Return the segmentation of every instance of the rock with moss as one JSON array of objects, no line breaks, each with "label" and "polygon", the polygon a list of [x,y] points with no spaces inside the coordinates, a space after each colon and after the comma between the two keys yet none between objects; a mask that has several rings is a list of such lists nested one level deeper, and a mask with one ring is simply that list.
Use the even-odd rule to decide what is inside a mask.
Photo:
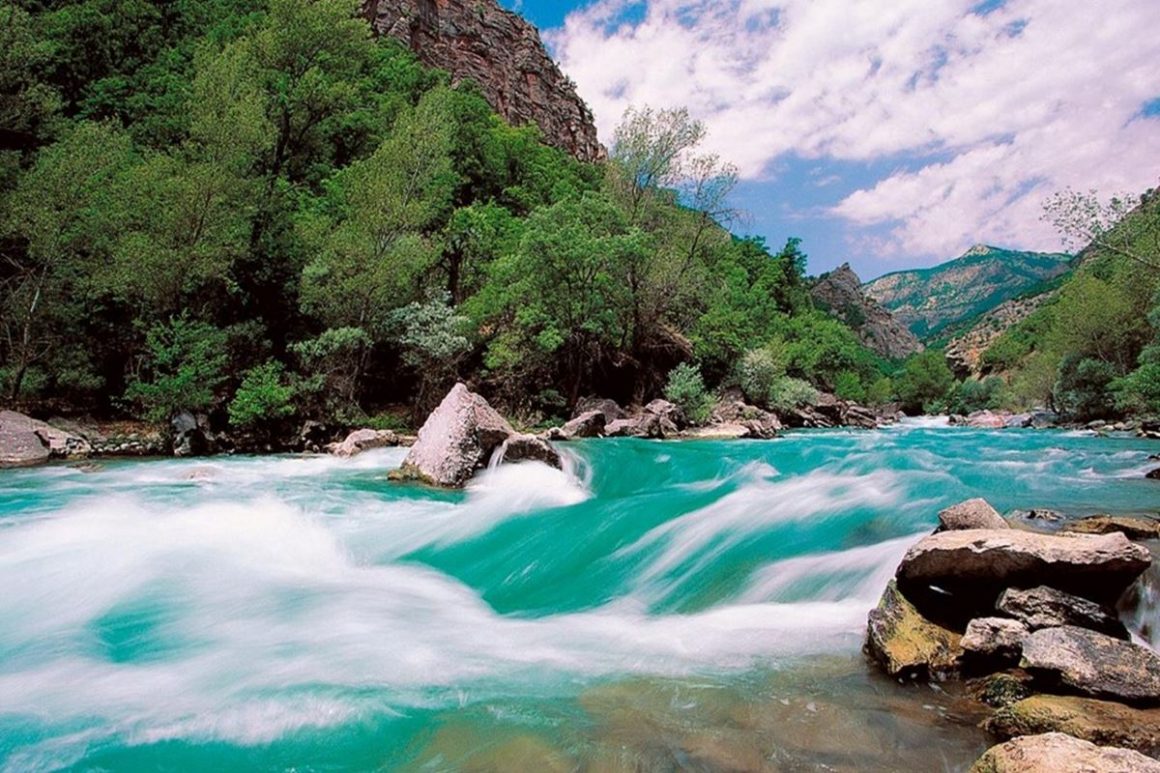
[{"label": "rock with moss", "polygon": [[924,618],[892,581],[886,589],[877,607],[869,613],[865,650],[891,676],[905,678],[925,678],[946,676],[957,672],[962,654],[961,635]]},{"label": "rock with moss", "polygon": [[1160,709],[1138,709],[1116,702],[1072,696],[1048,695],[1036,695],[1004,706],[983,724],[986,730],[1001,739],[1052,732],[1061,732],[1096,744],[1129,748],[1151,756],[1160,755]]},{"label": "rock with moss", "polygon": [[1068,532],[1086,534],[1106,534],[1118,532],[1122,533],[1130,540],[1160,540],[1160,518],[1145,516],[1129,516],[1095,515],[1067,523],[1063,529]]},{"label": "rock with moss", "polygon": [[972,773],[1160,773],[1160,763],[1133,750],[1101,746],[1061,733],[1048,733],[1039,735],[1023,736],[991,748],[970,768]]},{"label": "rock with moss", "polygon": [[1064,626],[1034,632],[1025,639],[1023,645],[1022,667],[1034,674],[1041,683],[1054,689],[1059,688],[1097,698],[1108,698],[1140,705],[1160,706],[1160,655],[1145,647],[1074,626]]}]

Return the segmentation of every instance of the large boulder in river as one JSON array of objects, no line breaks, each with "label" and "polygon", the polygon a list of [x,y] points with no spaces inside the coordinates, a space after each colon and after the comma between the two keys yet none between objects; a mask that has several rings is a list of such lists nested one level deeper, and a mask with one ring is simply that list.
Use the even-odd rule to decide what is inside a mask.
[{"label": "large boulder in river", "polygon": [[942,510],[938,515],[939,521],[939,531],[946,531],[976,529],[1007,529],[1011,527],[1002,517],[985,499],[975,498]]},{"label": "large boulder in river", "polygon": [[891,580],[876,609],[870,611],[865,649],[892,677],[923,678],[952,673],[957,670],[962,652],[959,635],[924,618],[897,588],[896,583]]},{"label": "large boulder in river", "polygon": [[1059,732],[1100,745],[1125,747],[1152,756],[1160,755],[1160,709],[1137,709],[1117,702],[1072,696],[1036,695],[1010,704],[1002,708],[984,723],[985,730],[1003,740],[1020,736]]},{"label": "large boulder in river", "polygon": [[1025,590],[1011,587],[1000,596],[996,606],[998,611],[1025,624],[1031,630],[1067,626],[1082,627],[1125,640],[1130,638],[1127,630],[1111,608],[1092,601],[1045,586]]},{"label": "large boulder in river", "polygon": [[1099,746],[1061,733],[1049,733],[1041,735],[1024,736],[992,748],[971,767],[971,773],[1160,773],[1160,763],[1133,750]]},{"label": "large boulder in river", "polygon": [[76,458],[88,456],[92,447],[84,438],[54,427],[49,424],[10,410],[2,410],[0,414],[0,468],[32,466],[43,463],[55,458]]},{"label": "large boulder in river", "polygon": [[1120,533],[1100,536],[1039,534],[1012,529],[996,530],[942,531],[924,538],[906,553],[897,572],[899,587],[928,616],[938,610],[953,614],[961,625],[973,617],[990,614],[1000,593],[1009,587],[1024,588],[1048,585],[1095,601],[1114,602],[1151,564],[1151,554],[1145,547],[1131,543]]},{"label": "large boulder in river", "polygon": [[1105,698],[1143,705],[1160,705],[1160,656],[1145,647],[1074,626],[1065,626],[1035,631],[1024,640],[1022,666],[1036,676],[1037,680],[1051,687],[1059,687],[1095,698]]},{"label": "large boulder in river", "polygon": [[419,432],[417,440],[400,468],[392,477],[405,480],[415,480],[442,487],[457,488],[464,486],[477,471],[487,465],[493,453],[511,439],[516,441],[506,449],[505,456],[510,460],[533,458],[560,467],[559,455],[544,441],[538,441],[535,455],[525,449],[527,436],[520,436],[501,415],[492,408],[483,397],[468,390],[461,382],[455,386],[428,418]]}]

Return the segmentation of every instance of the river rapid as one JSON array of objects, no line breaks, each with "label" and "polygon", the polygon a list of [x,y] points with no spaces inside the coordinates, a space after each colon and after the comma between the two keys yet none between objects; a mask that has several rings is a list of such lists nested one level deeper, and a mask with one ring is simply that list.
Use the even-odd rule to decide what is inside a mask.
[{"label": "river rapid", "polygon": [[[0,473],[0,770],[443,770],[612,771],[725,770],[966,770],[987,745],[974,708],[949,686],[902,686],[876,675],[859,654],[866,618],[907,547],[934,526],[939,508],[980,495],[1000,509],[1051,508],[1070,514],[1157,512],[1160,483],[1144,479],[1156,442],[1083,433],[958,429],[927,419],[873,432],[811,431],[763,442],[586,441],[568,446],[565,473],[535,464],[507,465],[482,473],[464,493],[390,484],[384,476],[406,453],[391,449],[344,460],[327,457],[236,457],[206,460],[101,461],[94,472],[64,465]],[[1139,630],[1158,630],[1160,621],[1150,605],[1134,621]]]}]

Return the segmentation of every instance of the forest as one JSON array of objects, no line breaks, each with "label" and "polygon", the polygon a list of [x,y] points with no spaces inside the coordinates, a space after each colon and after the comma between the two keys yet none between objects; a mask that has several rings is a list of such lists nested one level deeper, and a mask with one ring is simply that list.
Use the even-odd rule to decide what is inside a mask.
[{"label": "forest", "polygon": [[[871,405],[897,401],[906,411],[940,411],[1048,401],[1071,407],[1071,385],[1100,381],[1102,411],[1156,409],[1156,313],[1147,321],[1156,275],[1134,261],[1094,259],[1043,314],[1009,334],[987,355],[1004,381],[957,383],[937,351],[892,364],[871,353],[846,326],[812,305],[802,243],[791,236],[778,246],[729,234],[737,214],[727,204],[738,174],[728,161],[700,151],[705,128],[682,110],[630,109],[615,133],[607,162],[588,165],[542,143],[535,127],[506,125],[470,82],[456,85],[393,41],[376,39],[352,0],[81,0],[19,0],[3,9],[0,78],[0,395],[28,412],[132,417],[160,422],[180,411],[206,411],[239,431],[269,434],[309,417],[350,425],[413,427],[456,379],[465,379],[527,427],[557,422],[586,394],[639,403],[666,393],[696,420],[706,418],[713,390],[736,386],[753,403],[780,410],[810,401],[821,390]],[[1057,324],[1074,315],[1091,322],[1091,331]],[[1074,414],[1096,415],[1085,403]]]}]

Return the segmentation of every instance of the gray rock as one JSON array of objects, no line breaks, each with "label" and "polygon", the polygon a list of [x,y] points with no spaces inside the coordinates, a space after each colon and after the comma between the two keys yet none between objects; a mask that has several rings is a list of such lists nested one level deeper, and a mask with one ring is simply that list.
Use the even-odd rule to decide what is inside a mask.
[{"label": "gray rock", "polygon": [[[442,487],[457,488],[464,486],[476,471],[487,465],[493,454],[506,443],[505,458],[512,461],[547,456],[544,448],[551,449],[551,445],[538,437],[518,435],[506,420],[488,404],[484,398],[470,391],[461,383],[455,386],[427,419],[401,468],[391,475],[394,479],[415,480]],[[555,464],[559,467],[559,459],[556,455]]]},{"label": "gray rock", "polygon": [[186,411],[182,411],[174,416],[170,421],[170,427],[172,431],[172,449],[174,455],[179,457],[200,456],[209,452],[210,446],[205,417]]},{"label": "gray rock", "polygon": [[996,606],[999,611],[1024,623],[1032,630],[1064,626],[1075,626],[1090,629],[1107,635],[1126,640],[1130,638],[1127,630],[1113,610],[1098,603],[1045,586],[1041,586],[1030,590],[1008,589],[1002,594]]},{"label": "gray rock", "polygon": [[990,429],[1003,429],[1007,428],[1008,414],[998,413],[987,410],[972,413],[966,417],[962,423],[966,426],[973,428]]},{"label": "gray rock", "polygon": [[1035,429],[1045,429],[1052,428],[1058,425],[1059,419],[1059,415],[1052,411],[1036,411],[1031,414],[1028,426]]},{"label": "gray rock", "polygon": [[962,650],[978,659],[988,661],[997,661],[1017,663],[1021,652],[1023,640],[1030,632],[1027,626],[1016,620],[994,617],[973,619],[968,625],[961,641]]},{"label": "gray rock", "polygon": [[399,437],[395,432],[388,430],[361,429],[352,432],[340,443],[332,444],[326,448],[332,455],[349,458],[366,451],[389,447],[399,446]]},{"label": "gray rock", "polygon": [[549,442],[542,438],[531,435],[516,434],[507,439],[502,446],[502,455],[500,462],[510,463],[522,461],[536,461],[561,469],[562,463],[559,454]]},{"label": "gray rock", "polygon": [[599,410],[592,410],[579,415],[568,422],[561,428],[559,434],[562,439],[569,440],[584,438],[601,437],[608,422],[607,414]]},{"label": "gray rock", "polygon": [[754,437],[750,428],[742,424],[730,423],[714,423],[707,426],[686,431],[683,436],[690,439],[707,440],[717,440],[742,439]]},{"label": "gray rock", "polygon": [[656,416],[662,423],[666,422],[678,431],[689,424],[681,408],[666,400],[656,399],[644,407],[644,417]]},{"label": "gray rock", "polygon": [[606,437],[626,437],[634,435],[638,426],[637,420],[633,419],[617,419],[607,424],[605,430]]},{"label": "gray rock", "polygon": [[79,436],[13,411],[3,409],[0,413],[0,468],[31,466],[47,462],[51,459],[73,459],[87,457],[93,451],[88,441]]},{"label": "gray rock", "polygon": [[962,622],[991,612],[1000,593],[1007,588],[1047,585],[1097,601],[1112,603],[1151,565],[1151,552],[1118,533],[1100,536],[1043,534],[1012,529],[992,530],[942,531],[924,538],[905,554],[897,574],[900,588],[921,610],[946,609],[963,616]]},{"label": "gray rock", "polygon": [[615,401],[603,398],[589,397],[579,401],[573,414],[574,419],[584,414],[594,411],[603,414],[606,424],[616,420],[626,418],[627,414]]},{"label": "gray rock", "polygon": [[1078,627],[1065,626],[1032,632],[1024,641],[1022,665],[1050,686],[1058,685],[1087,696],[1144,705],[1160,705],[1160,657],[1150,649]]},{"label": "gray rock", "polygon": [[729,433],[737,433],[736,427],[744,427],[748,432],[736,436],[759,439],[774,439],[782,429],[782,425],[776,414],[746,403],[736,392],[722,400],[713,411],[711,423],[708,429],[712,430],[714,426],[729,428]]},{"label": "gray rock", "polygon": [[975,498],[942,510],[938,515],[940,524],[939,531],[947,531],[973,529],[1010,529],[1009,525],[1001,516],[985,499]]},{"label": "gray rock", "polygon": [[1160,763],[1135,751],[1119,748],[1103,747],[1060,733],[1047,733],[1041,735],[1023,736],[991,748],[971,767],[971,773],[1160,773]]}]

